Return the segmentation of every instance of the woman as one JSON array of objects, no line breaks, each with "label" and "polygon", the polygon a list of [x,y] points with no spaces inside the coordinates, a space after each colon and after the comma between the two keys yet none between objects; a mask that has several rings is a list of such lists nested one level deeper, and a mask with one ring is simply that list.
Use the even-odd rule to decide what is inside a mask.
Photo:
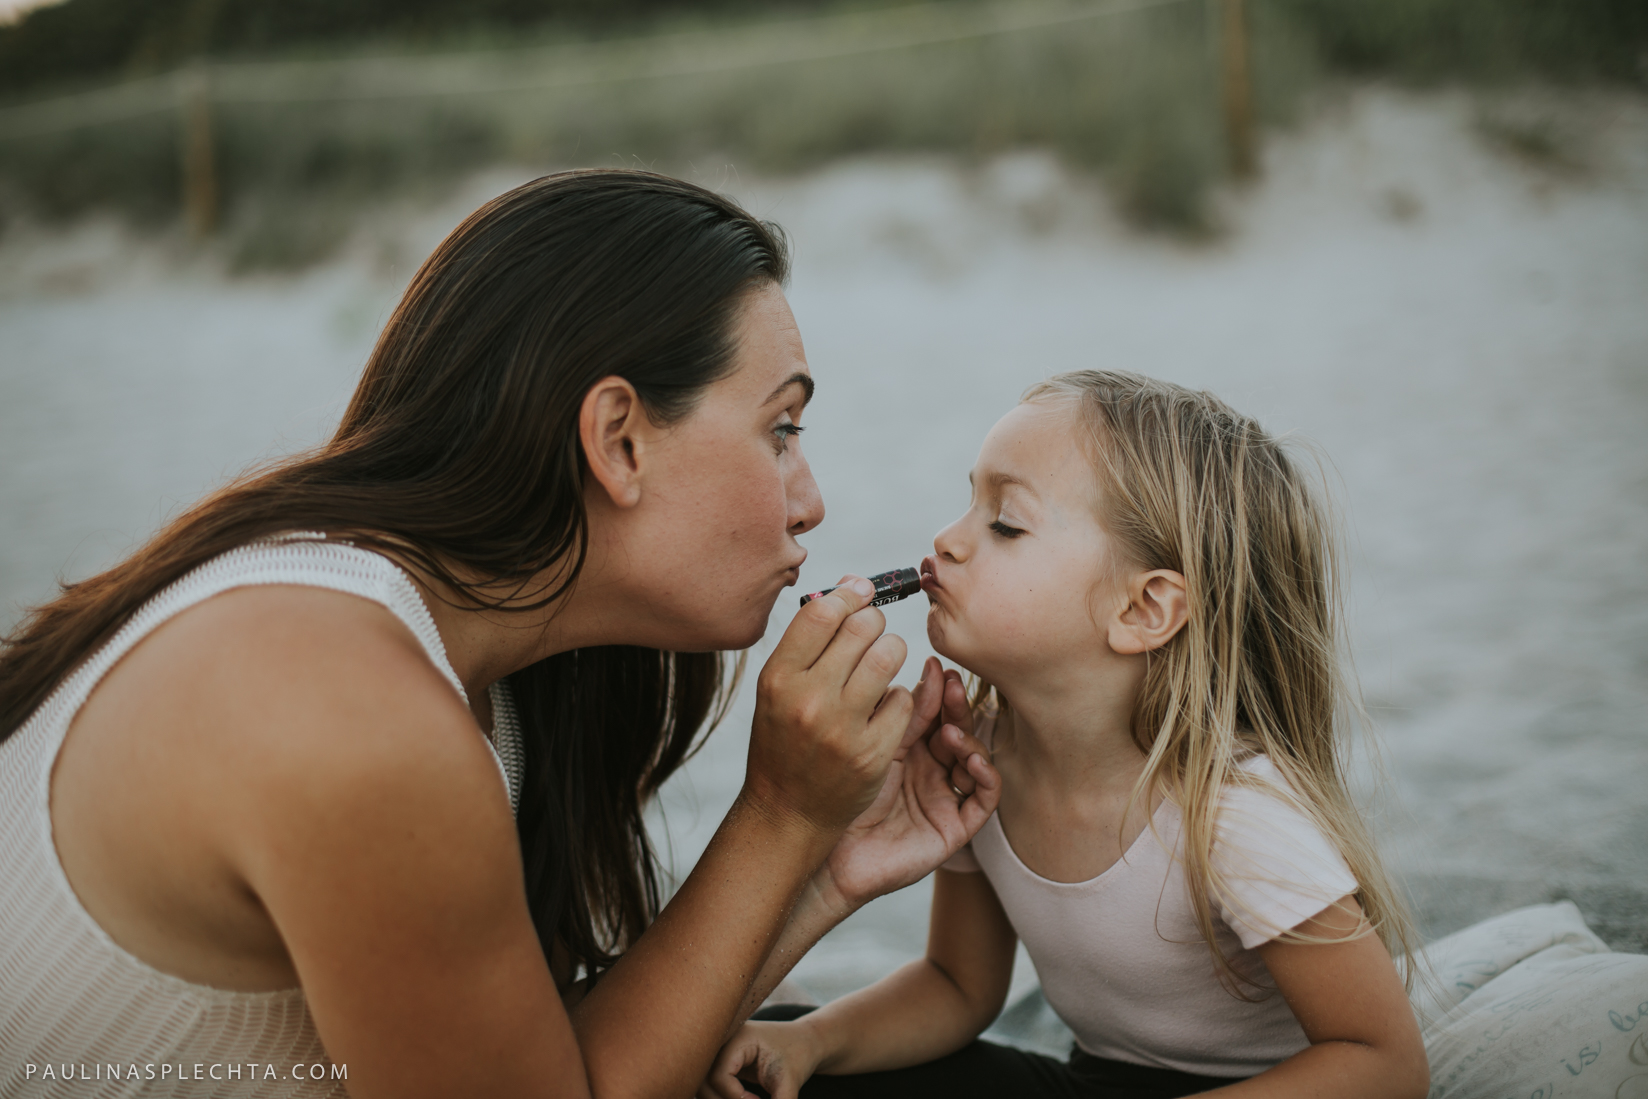
[{"label": "woman", "polygon": [[799,613],[761,674],[745,787],[702,859],[663,911],[640,812],[722,700],[720,652],[753,644],[806,555],[794,539],[821,521],[824,509],[796,438],[813,383],[782,291],[787,259],[777,231],[702,188],[646,173],[605,171],[550,176],[502,196],[461,224],[424,265],[386,328],[336,436],[325,447],[233,484],[183,515],[132,557],[33,612],[0,653],[0,1094],[207,1094],[404,1096],[678,1095],[692,1092],[724,1038],[825,929],[871,895],[912,881],[962,846],[994,807],[995,780],[976,744],[952,727],[933,739],[943,686],[931,667],[915,695],[888,686],[905,655],[856,579]]}]

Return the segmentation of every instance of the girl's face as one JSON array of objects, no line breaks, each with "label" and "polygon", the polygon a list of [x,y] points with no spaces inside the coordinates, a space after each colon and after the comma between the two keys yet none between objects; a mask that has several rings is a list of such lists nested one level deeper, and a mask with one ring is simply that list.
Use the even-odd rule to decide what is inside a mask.
[{"label": "girl's face", "polygon": [[1094,472],[1072,408],[1061,401],[1023,403],[1004,416],[987,435],[971,475],[972,497],[968,511],[934,538],[935,553],[922,562],[923,587],[929,598],[928,635],[936,651],[999,687],[1041,680],[1071,666],[1072,656],[1083,662],[1110,652],[1097,603],[1116,589],[1120,572],[1113,541],[1099,525]]}]

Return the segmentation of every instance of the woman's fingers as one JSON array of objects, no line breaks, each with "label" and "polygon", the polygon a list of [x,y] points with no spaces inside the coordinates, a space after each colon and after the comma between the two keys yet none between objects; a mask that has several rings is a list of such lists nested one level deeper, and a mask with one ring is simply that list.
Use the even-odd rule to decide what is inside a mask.
[{"label": "woman's fingers", "polygon": [[884,633],[885,620],[879,611],[865,607],[873,591],[868,581],[850,577],[845,584],[802,608],[758,678],[756,714],[752,728],[746,794],[786,815],[797,814],[819,829],[843,829],[873,800],[907,731],[912,705],[909,691],[887,689],[907,656],[903,639]]},{"label": "woman's fingers", "polygon": [[[887,693],[892,679],[902,666],[907,654],[907,646],[902,638],[893,634],[883,634],[867,647],[851,669],[841,692],[842,701],[851,708],[866,709],[879,706]],[[892,742],[899,745],[906,730],[906,725],[900,725]],[[906,700],[910,700],[910,691],[897,687]],[[907,722],[913,708],[913,704],[903,712]]]},{"label": "woman's fingers", "polygon": [[[852,613],[843,619],[835,635],[812,665],[810,673],[822,681],[845,683],[862,667],[869,652],[889,635],[885,634],[886,618],[879,609],[866,607]],[[902,640],[897,664],[903,661]],[[898,671],[896,665],[889,673],[889,678]]]},{"label": "woman's fingers", "polygon": [[869,580],[857,577],[847,577],[829,594],[809,602],[797,613],[767,662],[769,667],[793,671],[803,671],[813,667],[836,638],[844,622],[852,615],[865,608],[873,596],[874,588]]}]

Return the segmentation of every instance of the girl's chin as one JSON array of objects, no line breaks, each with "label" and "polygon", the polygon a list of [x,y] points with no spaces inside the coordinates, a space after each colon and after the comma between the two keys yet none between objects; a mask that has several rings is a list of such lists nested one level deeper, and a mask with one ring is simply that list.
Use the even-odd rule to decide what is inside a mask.
[{"label": "girl's chin", "polygon": [[930,644],[936,654],[970,672],[976,674],[966,646],[954,644],[952,636],[945,630],[943,623],[939,621],[937,615],[930,613],[927,620],[927,631]]}]

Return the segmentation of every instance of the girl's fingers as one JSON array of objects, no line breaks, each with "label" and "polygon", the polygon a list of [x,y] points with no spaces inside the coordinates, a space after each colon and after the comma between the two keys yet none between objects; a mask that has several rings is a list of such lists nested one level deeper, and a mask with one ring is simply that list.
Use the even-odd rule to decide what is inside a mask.
[{"label": "girl's fingers", "polygon": [[942,705],[942,720],[946,723],[955,725],[969,735],[973,732],[972,712],[967,700],[964,686],[960,673],[952,668],[944,672],[944,687]]},{"label": "girl's fingers", "polygon": [[736,1074],[744,1068],[744,1061],[730,1062],[724,1053],[711,1071],[700,1091],[701,1099],[743,1099],[750,1094]]},{"label": "girl's fingers", "polygon": [[975,754],[968,757],[965,765],[974,783],[973,793],[959,806],[959,816],[969,838],[976,834],[998,806],[1001,792],[1001,782],[999,774],[982,756]]},{"label": "girl's fingers", "polygon": [[872,745],[892,744],[899,729],[907,729],[912,709],[910,692],[901,687],[892,687],[884,691],[881,699],[872,713],[866,728],[866,735]]},{"label": "girl's fingers", "polygon": [[953,724],[947,722],[933,739],[933,756],[952,770],[957,786],[965,792],[970,792],[971,786],[964,781],[967,775],[965,765],[968,758],[973,755],[981,755],[987,763],[991,758],[989,749],[974,736]]},{"label": "girl's fingers", "polygon": [[917,739],[929,735],[936,724],[941,706],[945,680],[938,658],[929,656],[924,663],[921,676],[912,694],[913,712],[901,748],[906,750]]},{"label": "girl's fingers", "polygon": [[971,739],[953,725],[944,725],[934,739],[939,749],[934,752],[935,759],[940,759],[946,766],[948,781],[952,790],[962,797],[970,795],[977,784],[967,768],[967,760],[977,750],[969,751],[968,744]]},{"label": "girl's fingers", "polygon": [[760,1046],[745,1032],[739,1032],[724,1046],[714,1062],[701,1090],[708,1090],[712,1093],[707,1099],[742,1099],[748,1092],[736,1075],[758,1059]]}]

